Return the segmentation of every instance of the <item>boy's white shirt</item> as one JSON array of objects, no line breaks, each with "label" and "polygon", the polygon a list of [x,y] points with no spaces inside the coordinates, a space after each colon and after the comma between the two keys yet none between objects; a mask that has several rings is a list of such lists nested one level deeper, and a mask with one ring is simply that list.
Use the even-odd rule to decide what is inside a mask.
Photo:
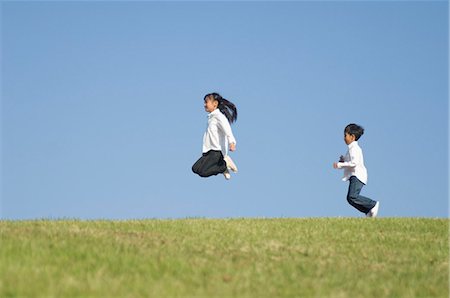
[{"label": "boy's white shirt", "polygon": [[347,181],[352,176],[356,176],[359,180],[365,184],[367,184],[368,177],[367,170],[364,164],[364,160],[362,150],[357,141],[354,141],[348,145],[348,150],[344,158],[344,162],[339,162],[337,165],[339,169],[344,168],[344,172],[343,181]]},{"label": "boy's white shirt", "polygon": [[225,157],[228,153],[228,145],[232,143],[237,143],[232,132],[231,127],[226,117],[219,109],[215,109],[214,111],[208,114],[208,125],[203,138],[203,154],[211,150],[221,150]]}]

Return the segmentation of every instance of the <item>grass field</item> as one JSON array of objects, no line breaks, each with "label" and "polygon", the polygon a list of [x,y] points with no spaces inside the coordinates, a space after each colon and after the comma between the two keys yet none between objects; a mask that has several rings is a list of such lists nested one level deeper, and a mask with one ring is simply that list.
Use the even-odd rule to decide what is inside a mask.
[{"label": "grass field", "polygon": [[1,240],[0,247],[0,297],[224,297],[449,297],[449,221],[445,219],[382,218],[378,219],[352,218],[322,218],[318,219],[207,219],[110,221],[50,220],[24,221],[0,221]]}]

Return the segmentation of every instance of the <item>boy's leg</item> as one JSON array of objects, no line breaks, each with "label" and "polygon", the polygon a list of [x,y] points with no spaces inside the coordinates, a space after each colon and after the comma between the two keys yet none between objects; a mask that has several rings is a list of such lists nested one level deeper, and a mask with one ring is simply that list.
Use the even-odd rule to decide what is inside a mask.
[{"label": "boy's leg", "polygon": [[197,174],[202,177],[207,177],[223,173],[227,168],[226,164],[223,158],[221,151],[210,150],[205,154],[194,164],[192,168],[193,172]]},{"label": "boy's leg", "polygon": [[375,206],[376,202],[377,201],[370,200],[372,199],[360,195],[361,190],[364,185],[356,176],[352,176],[349,180],[350,181],[349,188],[347,196],[347,200],[349,203],[351,205],[361,212],[365,213],[366,214]]}]

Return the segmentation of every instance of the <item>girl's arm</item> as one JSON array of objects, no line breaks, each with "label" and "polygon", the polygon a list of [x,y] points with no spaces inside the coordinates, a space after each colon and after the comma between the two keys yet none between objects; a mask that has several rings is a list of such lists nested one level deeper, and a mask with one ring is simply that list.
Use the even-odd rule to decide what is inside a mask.
[{"label": "girl's arm", "polygon": [[[230,145],[230,150],[233,151],[235,150],[236,141],[232,132],[231,126],[230,125],[227,119],[223,114],[222,116],[218,118],[218,124],[219,128],[223,131]],[[232,144],[234,144],[233,148],[232,150]]]}]

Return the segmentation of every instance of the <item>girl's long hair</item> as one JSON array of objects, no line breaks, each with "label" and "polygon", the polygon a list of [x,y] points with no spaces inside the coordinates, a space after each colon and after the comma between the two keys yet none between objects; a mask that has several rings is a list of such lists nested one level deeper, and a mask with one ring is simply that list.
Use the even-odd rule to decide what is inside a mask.
[{"label": "girl's long hair", "polygon": [[205,95],[204,99],[205,101],[210,97],[214,100],[218,101],[218,109],[225,115],[228,120],[230,124],[236,121],[237,119],[237,109],[235,105],[231,102],[221,96],[220,94],[216,93],[211,93],[206,95]]}]

